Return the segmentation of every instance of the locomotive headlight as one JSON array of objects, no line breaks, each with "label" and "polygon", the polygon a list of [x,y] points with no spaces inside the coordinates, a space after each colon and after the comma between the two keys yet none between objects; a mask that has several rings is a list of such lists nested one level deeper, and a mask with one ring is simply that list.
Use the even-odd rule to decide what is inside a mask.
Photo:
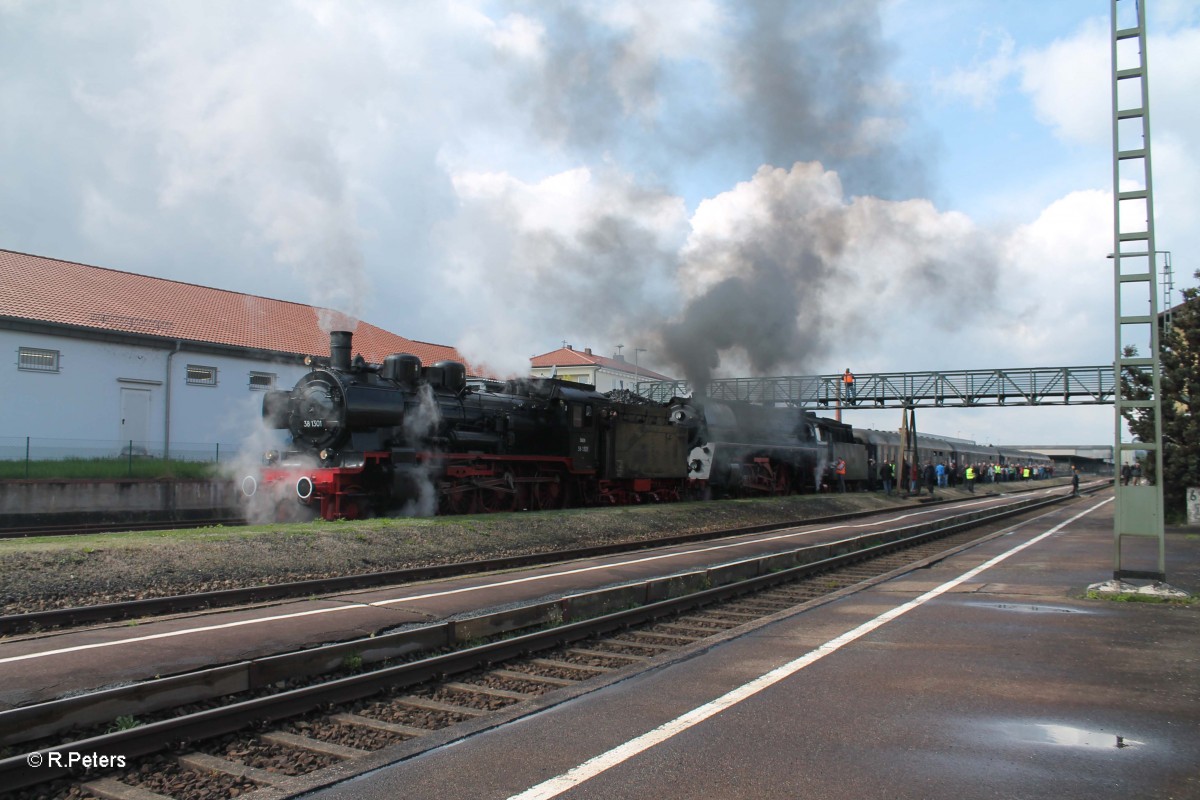
[{"label": "locomotive headlight", "polygon": [[324,449],[320,451],[319,456],[322,461],[329,459],[330,453],[328,449]]},{"label": "locomotive headlight", "polygon": [[275,463],[279,460],[280,456],[279,452],[276,450],[267,450],[264,455],[264,460],[267,465],[271,465]]},{"label": "locomotive headlight", "polygon": [[304,358],[303,362],[305,366],[311,366],[313,362],[313,357],[307,354]]}]

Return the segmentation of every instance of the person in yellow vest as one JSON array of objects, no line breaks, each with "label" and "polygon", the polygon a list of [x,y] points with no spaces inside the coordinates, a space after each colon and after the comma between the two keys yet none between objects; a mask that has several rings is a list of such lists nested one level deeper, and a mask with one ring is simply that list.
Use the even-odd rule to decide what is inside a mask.
[{"label": "person in yellow vest", "polygon": [[1027,465],[1023,467],[1022,477],[1024,481],[1028,481],[1030,479],[1031,473],[1030,467]]},{"label": "person in yellow vest", "polygon": [[973,493],[974,491],[974,483],[976,475],[975,469],[973,465],[967,465],[965,472],[965,480],[969,491]]}]

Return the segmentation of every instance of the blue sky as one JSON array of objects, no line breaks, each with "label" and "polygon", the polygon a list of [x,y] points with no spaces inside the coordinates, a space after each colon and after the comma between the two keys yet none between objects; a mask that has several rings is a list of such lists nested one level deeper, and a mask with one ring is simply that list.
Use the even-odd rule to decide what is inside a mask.
[{"label": "blue sky", "polygon": [[[338,309],[411,338],[452,344],[499,372],[511,372],[564,340],[608,354],[619,344],[646,348],[645,364],[667,374],[745,375],[1079,365],[1111,362],[1111,177],[1107,2],[860,0],[835,4],[686,0],[532,3],[479,0],[406,4],[312,0],[80,3],[0,0],[0,100],[7,112],[0,124],[0,247]],[[1192,95],[1200,80],[1200,5],[1181,0],[1150,3],[1150,62],[1158,248],[1172,250],[1178,288],[1196,283],[1200,119]],[[1104,442],[1112,438],[1111,408],[941,413],[928,426],[989,441]],[[895,419],[853,421],[894,428]]]}]

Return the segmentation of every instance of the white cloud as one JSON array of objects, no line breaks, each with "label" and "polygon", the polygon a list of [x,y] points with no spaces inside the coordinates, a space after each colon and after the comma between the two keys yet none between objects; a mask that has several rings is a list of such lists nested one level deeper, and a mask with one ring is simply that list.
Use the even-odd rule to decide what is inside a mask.
[{"label": "white cloud", "polygon": [[986,51],[989,47],[995,51],[986,57],[977,59],[968,67],[960,67],[953,70],[947,76],[935,78],[932,83],[936,91],[946,96],[966,98],[975,108],[991,108],[1002,91],[1004,82],[1019,68],[1014,58],[1015,40],[1005,31],[986,31],[980,37],[979,51]]},{"label": "white cloud", "polygon": [[[1175,253],[1177,286],[1194,285],[1194,254],[1200,250],[1200,232],[1194,224],[1200,209],[1194,188],[1200,180],[1200,157],[1192,143],[1200,140],[1200,111],[1193,99],[1194,88],[1200,77],[1200,27],[1174,28],[1169,22],[1179,14],[1166,14],[1163,28],[1151,28],[1148,43],[1152,161],[1155,202],[1156,248]],[[1029,49],[1020,55],[1022,88],[1030,96],[1039,118],[1065,142],[1075,147],[1087,146],[1108,154],[1112,145],[1112,108],[1110,70],[1110,31],[1106,19],[1090,19],[1071,34],[1042,49]],[[1144,187],[1140,161],[1127,162],[1122,175],[1123,186]],[[1108,239],[1107,252],[1111,251],[1111,206],[1105,215],[1093,214],[1098,237]],[[1136,146],[1141,140],[1140,127],[1122,133],[1137,140],[1122,143],[1123,147]],[[1053,238],[1068,238],[1070,227],[1053,232]]]},{"label": "white cloud", "polygon": [[540,61],[544,56],[543,40],[545,35],[545,29],[538,21],[519,14],[510,14],[494,26],[487,38],[500,53],[523,60]]},{"label": "white cloud", "polygon": [[1053,129],[1058,136],[1069,141],[1092,144],[1111,142],[1110,33],[1108,23],[1102,19],[1090,19],[1070,37],[1057,40],[1046,48],[1026,51],[1020,57],[1021,90],[1030,96],[1039,120]]},{"label": "white cloud", "polygon": [[1028,366],[1078,366],[1108,363],[1113,358],[1113,266],[1106,256],[1112,249],[1112,194],[1102,190],[1077,191],[1050,204],[1033,222],[1018,227],[1007,238],[1001,276],[1003,296],[1010,299],[997,327],[1001,332],[1003,346],[991,354],[994,359],[1008,354],[1012,363]]}]

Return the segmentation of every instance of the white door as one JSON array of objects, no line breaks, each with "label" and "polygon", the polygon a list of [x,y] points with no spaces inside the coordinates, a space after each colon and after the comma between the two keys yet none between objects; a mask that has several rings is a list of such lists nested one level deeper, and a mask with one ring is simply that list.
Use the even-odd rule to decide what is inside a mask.
[{"label": "white door", "polygon": [[[127,447],[131,441],[134,447],[146,449],[148,437],[151,394],[150,390],[121,388],[121,448]],[[135,450],[136,455],[143,451]]]}]

